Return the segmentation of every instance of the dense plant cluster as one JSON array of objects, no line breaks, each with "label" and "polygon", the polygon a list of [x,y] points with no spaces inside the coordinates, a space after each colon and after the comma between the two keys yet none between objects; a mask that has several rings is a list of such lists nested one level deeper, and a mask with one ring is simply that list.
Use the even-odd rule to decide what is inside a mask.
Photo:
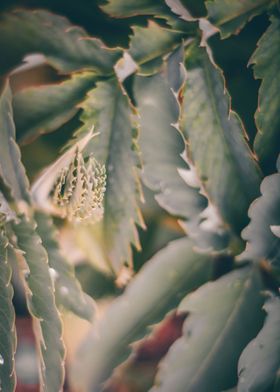
[{"label": "dense plant cluster", "polygon": [[[280,8],[278,0],[124,0],[92,1],[12,0],[0,4],[0,137],[0,391],[7,392],[16,390],[16,334],[13,295],[22,287],[36,337],[41,391],[53,392],[66,390],[65,375],[72,391],[122,391],[115,386],[123,383],[128,392],[216,392],[229,391],[280,392],[280,300],[279,296],[280,254]],[[71,362],[66,355],[61,315],[68,311],[89,322],[90,329]],[[139,371],[144,344],[158,338],[165,328],[169,331],[162,343],[162,352],[146,371]],[[61,252],[61,238],[70,232],[86,258],[83,273],[69,262],[72,251]],[[113,298],[100,316],[95,300],[108,295]]]}]

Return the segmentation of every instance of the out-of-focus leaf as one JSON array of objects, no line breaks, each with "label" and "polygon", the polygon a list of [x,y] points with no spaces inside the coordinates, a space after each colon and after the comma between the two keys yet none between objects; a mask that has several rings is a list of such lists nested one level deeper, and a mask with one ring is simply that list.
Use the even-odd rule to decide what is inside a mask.
[{"label": "out-of-focus leaf", "polygon": [[83,73],[79,74],[75,74],[69,79],[60,83],[56,84],[27,88],[16,94],[13,100],[14,116],[18,135],[17,139],[22,143],[27,143],[33,140],[42,134],[50,132],[57,129],[73,117],[77,113],[78,109],[77,105],[84,99],[86,94],[95,84],[96,76],[90,73]]},{"label": "out-of-focus leaf", "polygon": [[235,112],[230,110],[230,97],[225,89],[223,76],[219,68],[210,61],[205,49],[192,45],[186,52],[186,64],[187,74],[180,124],[188,143],[188,149],[189,157],[195,166],[203,187],[212,202],[225,222],[238,234],[247,222],[247,211],[250,204],[259,193],[259,186],[261,178],[260,172],[256,162],[247,144],[245,132],[241,121]]},{"label": "out-of-focus leaf", "polygon": [[269,8],[272,3],[275,3],[275,0],[229,0],[207,0],[206,5],[208,12],[208,17],[209,21],[219,28],[222,38],[226,38],[232,34],[237,34],[243,28],[247,21],[251,20],[254,17]]},{"label": "out-of-focus leaf", "polygon": [[263,327],[255,339],[250,342],[243,352],[239,360],[238,369],[239,377],[238,392],[260,392],[267,391],[276,392],[279,390],[276,385],[280,380],[280,303],[279,297],[272,296],[265,304],[264,306],[267,316]]},{"label": "out-of-focus leaf", "polygon": [[270,262],[274,266],[280,268],[280,238],[274,232],[273,227],[280,225],[280,211],[279,207],[280,203],[280,173],[275,173],[275,174],[265,177],[261,184],[261,196],[251,204],[248,214],[251,220],[248,226],[243,230],[242,235],[243,239],[247,241],[246,249],[239,258],[243,259],[252,259],[258,262],[264,259]]},{"label": "out-of-focus leaf", "polygon": [[271,16],[271,24],[260,40],[257,49],[252,56],[251,61],[254,65],[254,73],[256,78],[262,79],[261,86],[259,92],[259,97],[258,108],[255,117],[258,130],[254,143],[254,147],[261,164],[265,171],[267,166],[274,166],[277,157],[280,151],[280,120],[279,116],[280,106],[280,99],[279,95],[280,85],[280,21],[279,17]]},{"label": "out-of-focus leaf", "polygon": [[6,73],[23,61],[24,56],[35,53],[39,53],[44,55],[48,63],[57,69],[60,73],[67,73],[79,70],[90,70],[100,74],[108,74],[112,73],[113,67],[116,62],[122,55],[122,51],[118,49],[109,49],[99,40],[88,36],[86,32],[80,27],[72,25],[66,18],[41,10],[35,10],[33,11],[21,9],[22,10],[15,10],[9,13],[2,14],[0,18],[0,44],[2,52],[0,63],[0,71],[2,74]]},{"label": "out-of-focus leaf", "polygon": [[17,243],[18,247],[23,253],[27,268],[25,279],[27,295],[28,308],[34,319],[37,344],[40,356],[40,369],[41,389],[46,392],[57,391],[61,391],[64,379],[64,362],[65,352],[62,340],[62,327],[60,318],[55,304],[54,289],[51,278],[48,263],[48,256],[46,251],[42,245],[41,239],[36,232],[36,226],[33,222],[29,222],[22,216],[20,222],[12,226],[17,238]]},{"label": "out-of-focus leaf", "polygon": [[171,11],[177,15],[182,19],[189,22],[195,20],[189,11],[183,4],[181,0],[165,0],[166,4],[170,7]]},{"label": "out-of-focus leaf", "polygon": [[143,268],[127,288],[124,294],[114,301],[100,320],[94,325],[91,333],[87,338],[79,354],[72,376],[73,383],[81,391],[98,390],[99,384],[105,381],[115,367],[126,358],[129,352],[129,345],[145,334],[147,327],[158,321],[171,309],[175,307],[184,295],[202,284],[211,278],[213,265],[211,256],[194,253],[190,241],[184,238],[173,242],[154,256]]},{"label": "out-of-focus leaf", "polygon": [[154,14],[160,15],[168,9],[168,8],[163,0],[159,0],[151,2],[150,0],[133,0],[129,1],[123,0],[109,0],[107,4],[101,7],[105,12],[114,17],[123,18],[129,17],[137,15],[156,15]]},{"label": "out-of-focus leaf", "polygon": [[37,231],[42,240],[42,243],[48,254],[48,258],[51,277],[53,278],[55,290],[55,297],[57,306],[61,306],[66,310],[72,311],[74,313],[78,316],[90,321],[93,319],[95,309],[93,300],[87,294],[83,293],[79,282],[75,277],[74,268],[66,261],[61,252],[56,238],[58,234],[50,217],[43,213],[38,212],[35,214],[35,218],[37,225]]},{"label": "out-of-focus leaf", "polygon": [[0,227],[1,225],[1,217],[3,220],[2,224],[3,223],[5,223],[9,221],[16,220],[16,215],[14,211],[10,208],[9,204],[1,191],[0,192]]},{"label": "out-of-focus leaf", "polygon": [[166,23],[170,26],[175,30],[184,32],[186,30],[188,31],[190,23],[187,24],[176,16],[174,16],[169,7],[166,5],[164,0],[159,0],[152,2],[148,0],[133,0],[129,1],[123,0],[109,0],[108,3],[101,7],[102,9],[112,17],[123,18],[142,15],[152,15],[158,19],[164,19]]},{"label": "out-of-focus leaf", "polygon": [[92,154],[98,161],[106,166],[107,179],[106,184],[106,192],[104,198],[104,217],[101,223],[102,237],[102,242],[110,263],[117,272],[125,261],[131,264],[131,251],[130,244],[140,247],[137,230],[135,224],[143,225],[139,204],[141,192],[138,175],[139,159],[137,145],[137,131],[133,119],[133,110],[126,94],[117,80],[113,79],[106,82],[99,82],[96,88],[89,93],[86,101],[81,105],[83,112],[81,119],[85,124],[85,132],[93,123],[99,135],[90,141],[85,150],[84,155]]},{"label": "out-of-focus leaf", "polygon": [[10,188],[12,196],[18,201],[21,200],[30,201],[29,190],[29,183],[23,166],[21,162],[21,156],[19,148],[15,140],[16,135],[15,131],[15,127],[13,119],[12,98],[10,87],[8,82],[6,82],[0,96],[0,121],[1,125],[0,132],[0,175],[5,183]]},{"label": "out-of-focus leaf", "polygon": [[13,290],[11,283],[11,275],[12,273],[10,265],[8,264],[7,253],[8,241],[2,229],[0,227],[0,295],[1,299],[0,322],[0,390],[4,392],[13,392],[15,388],[15,369],[14,356],[16,348],[15,318],[15,314],[12,302]]},{"label": "out-of-focus leaf", "polygon": [[[184,34],[161,27],[156,23],[150,21],[147,27],[133,26],[133,35],[131,36],[129,50],[128,52],[140,67],[140,73],[150,74],[155,72],[162,64],[162,55],[166,54],[179,45]],[[154,66],[152,69],[141,68],[142,64],[152,63],[158,59],[156,70]]]},{"label": "out-of-focus leaf", "polygon": [[184,299],[179,306],[178,312],[190,313],[183,326],[183,336],[174,343],[160,366],[156,385],[151,391],[166,392],[172,391],[177,392],[204,391],[215,392],[224,390],[236,385],[237,369],[237,364],[240,353],[246,345],[255,335],[261,326],[263,315],[261,309],[263,301],[259,291],[262,287],[259,275],[252,269],[242,269],[226,275],[217,281],[204,285],[195,292]]},{"label": "out-of-focus leaf", "polygon": [[188,21],[205,16],[206,12],[205,6],[204,4],[204,0],[194,0],[196,1],[190,0],[165,0],[166,3],[175,14],[180,16],[181,19]]}]

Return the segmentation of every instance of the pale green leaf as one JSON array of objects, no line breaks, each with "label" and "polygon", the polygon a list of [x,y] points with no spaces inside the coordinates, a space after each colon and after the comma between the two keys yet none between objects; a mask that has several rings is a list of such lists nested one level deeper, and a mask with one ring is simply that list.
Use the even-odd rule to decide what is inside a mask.
[{"label": "pale green leaf", "polygon": [[0,296],[1,300],[0,317],[0,390],[4,392],[13,392],[15,388],[15,363],[14,356],[16,348],[15,316],[15,314],[12,302],[13,290],[11,283],[11,277],[12,273],[10,265],[8,263],[7,253],[8,241],[2,229],[0,229]]},{"label": "pale green leaf", "polygon": [[[158,203],[170,213],[186,220],[187,231],[200,247],[224,247],[226,243],[215,233],[202,231],[200,224],[203,219],[202,213],[207,205],[207,199],[199,193],[200,183],[197,184],[195,170],[189,167],[182,157],[185,147],[183,137],[174,124],[178,123],[179,115],[179,107],[178,102],[170,87],[177,91],[182,81],[179,66],[169,61],[167,69],[168,78],[158,74],[148,77],[136,76],[134,86],[134,93],[139,112],[140,132],[139,142],[142,154],[143,170],[143,179],[146,185],[155,192]],[[177,80],[171,79],[170,70],[177,71]]]},{"label": "pale green leaf", "polygon": [[35,87],[31,87],[18,92],[13,98],[14,117],[18,135],[17,139],[22,143],[30,142],[39,136],[57,129],[73,117],[78,112],[78,105],[85,98],[86,94],[95,84],[96,76],[90,73],[83,73],[79,74],[75,74],[69,79],[60,83]]},{"label": "pale green leaf", "polygon": [[208,17],[209,21],[219,28],[222,38],[226,38],[232,34],[236,34],[240,32],[244,25],[254,17],[269,8],[270,5],[276,1],[273,0],[207,0],[206,5],[208,12]]},{"label": "pale green leaf", "polygon": [[279,17],[271,16],[271,24],[258,43],[258,47],[252,56],[251,61],[254,65],[254,73],[256,78],[262,79],[261,86],[259,92],[259,97],[258,108],[255,117],[258,130],[254,143],[254,147],[261,164],[266,170],[266,164],[272,163],[273,166],[280,151],[279,141],[280,137],[280,120],[279,116],[280,106],[280,99],[279,95],[280,85],[280,21]]},{"label": "pale green leaf", "polygon": [[12,226],[17,238],[17,246],[23,253],[27,268],[25,275],[25,282],[27,290],[27,301],[29,310],[33,317],[36,324],[35,330],[40,361],[40,369],[41,389],[45,392],[61,391],[64,379],[64,362],[65,352],[62,340],[62,326],[59,314],[55,305],[54,289],[49,270],[48,259],[47,253],[43,246],[40,238],[36,232],[36,226],[33,222],[29,222],[22,216],[20,222]]},{"label": "pale green leaf", "polygon": [[192,21],[196,18],[194,18],[181,0],[165,0],[166,3],[170,8],[173,13],[177,15],[182,19],[186,21]]},{"label": "pale green leaf", "polygon": [[204,188],[210,200],[217,209],[223,220],[238,234],[247,222],[247,211],[250,204],[259,193],[259,186],[261,178],[260,172],[256,162],[247,144],[246,137],[241,121],[235,112],[230,109],[230,97],[225,89],[223,76],[220,69],[210,60],[205,49],[193,45],[186,52],[186,68],[187,72],[186,83],[183,95],[183,100],[180,124],[188,143],[189,158],[193,163]]},{"label": "pale green leaf", "polygon": [[277,378],[279,382],[280,366],[280,301],[279,297],[272,296],[269,300],[267,300],[264,306],[267,316],[263,327],[254,340],[250,342],[243,352],[239,360],[238,369],[239,377],[238,392],[262,392],[267,391],[276,392],[279,390],[276,386]]},{"label": "pale green leaf", "polygon": [[163,0],[157,0],[156,2],[152,2],[149,0],[132,0],[128,1],[124,0],[109,0],[106,5],[101,7],[104,11],[114,17],[123,18],[129,17],[137,15],[152,15],[156,14],[158,15],[164,12],[168,9]]},{"label": "pale green leaf", "polygon": [[66,18],[48,12],[43,10],[33,10],[35,11],[21,9],[2,14],[0,18],[0,46],[2,51],[2,55],[0,61],[0,69],[2,74],[9,71],[20,63],[26,55],[37,53],[43,54],[46,58],[47,62],[54,67],[61,73],[67,73],[79,70],[90,70],[100,74],[111,74],[115,63],[121,57],[122,51],[118,49],[108,49],[100,40],[91,37],[80,27],[72,25]]},{"label": "pale green leaf", "polygon": [[68,263],[62,254],[58,242],[58,233],[56,230],[51,218],[45,214],[40,212],[36,212],[35,217],[37,225],[37,231],[42,240],[42,243],[48,253],[48,257],[50,272],[54,282],[56,305],[61,306],[66,310],[72,311],[74,313],[78,316],[90,321],[93,319],[95,309],[93,300],[87,294],[83,293],[80,283],[75,276],[74,267]]},{"label": "pale green leaf", "polygon": [[[173,124],[177,123],[179,116],[179,108],[178,103],[165,78],[158,74],[147,77],[136,76],[134,86],[134,92],[139,112],[140,132],[139,142],[142,154],[143,168],[144,168],[143,177],[145,184],[157,193],[157,199],[162,207],[164,207],[169,212],[184,217],[191,217],[197,215],[197,211],[201,211],[205,206],[205,199],[198,195],[197,189],[189,188],[179,174],[178,169],[187,170],[188,166],[181,156],[185,148],[183,137]],[[189,210],[189,205],[193,206]]]},{"label": "pale green leaf", "polygon": [[153,392],[196,392],[200,391],[215,392],[225,390],[236,385],[238,359],[241,352],[246,345],[255,335],[261,326],[263,318],[261,307],[263,302],[260,292],[262,286],[259,275],[252,269],[242,269],[230,273],[216,281],[205,285],[186,297],[179,306],[178,312],[189,313],[183,327],[183,336],[172,345],[161,365]]},{"label": "pale green leaf", "polygon": [[86,339],[78,355],[72,378],[73,383],[79,391],[99,391],[99,384],[106,380],[117,365],[129,355],[129,345],[145,334],[147,327],[163,318],[166,313],[177,305],[179,301],[184,295],[202,284],[211,278],[213,266],[213,258],[205,254],[195,254],[191,243],[188,239],[184,238],[175,241],[159,252],[149,261],[145,265],[128,286],[124,294],[118,298],[111,304],[102,318],[96,322],[90,334]]},{"label": "pale green leaf", "polygon": [[243,259],[252,259],[258,262],[262,260],[267,260],[274,266],[280,268],[280,239],[274,231],[273,226],[280,226],[280,211],[279,207],[280,203],[280,173],[276,173],[269,176],[265,177],[261,184],[261,196],[252,203],[249,209],[249,216],[251,220],[248,226],[243,230],[242,235],[243,239],[247,241],[246,249],[239,258]]},{"label": "pale green leaf", "polygon": [[[141,73],[150,74],[155,72],[162,64],[162,56],[172,50],[179,45],[184,34],[164,28],[152,21],[150,21],[147,27],[132,26],[133,34],[130,39],[130,44],[128,52],[139,66]],[[156,60],[156,67],[146,67],[150,64],[154,65]],[[140,66],[144,64],[144,68]]]},{"label": "pale green leaf", "polygon": [[131,263],[131,243],[138,247],[140,247],[135,223],[143,225],[141,214],[138,206],[140,199],[140,188],[138,174],[139,157],[137,147],[137,132],[133,119],[133,110],[126,94],[117,80],[113,79],[105,82],[99,82],[96,88],[89,93],[87,99],[81,106],[83,113],[81,119],[85,124],[84,128],[85,132],[93,124],[100,134],[89,142],[83,155],[92,154],[101,163],[105,165],[107,177],[106,184],[106,192],[104,198],[104,216],[101,225],[103,247],[113,268],[118,271],[124,262]]},{"label": "pale green leaf", "polygon": [[29,191],[29,183],[23,166],[21,162],[21,156],[19,148],[15,140],[16,137],[14,121],[13,121],[12,98],[11,92],[8,81],[6,82],[0,96],[0,121],[1,125],[0,130],[0,137],[1,141],[0,146],[0,174],[6,185],[10,188],[12,196],[18,201],[23,200],[28,201],[30,200]]}]

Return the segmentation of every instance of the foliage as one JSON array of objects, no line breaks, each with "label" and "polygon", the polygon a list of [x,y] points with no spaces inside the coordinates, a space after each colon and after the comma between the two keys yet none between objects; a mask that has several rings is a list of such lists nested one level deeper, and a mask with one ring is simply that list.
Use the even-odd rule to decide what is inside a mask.
[{"label": "foliage", "polygon": [[[132,366],[143,341],[149,340],[156,323],[164,326],[171,312],[184,320],[179,332],[158,360],[152,375],[143,374],[144,382],[137,390],[186,392],[235,390],[267,392],[279,390],[280,349],[279,345],[280,223],[280,98],[280,6],[277,0],[157,0],[108,0],[91,5],[85,0],[56,2],[51,0],[27,1],[16,0],[0,6],[0,138],[0,389],[6,392],[14,392],[16,384],[16,295],[22,292],[27,304],[28,317],[32,319],[37,348],[41,391],[61,392],[66,378],[73,391],[114,391],[112,381],[117,374],[124,375],[123,380],[135,377]],[[64,314],[69,311],[89,322],[89,332],[65,371],[66,356],[63,326]],[[100,316],[95,313],[103,304],[94,300],[110,296],[110,303]],[[251,87],[244,94],[239,87],[246,79]],[[72,264],[82,257],[82,264],[75,268]]]}]

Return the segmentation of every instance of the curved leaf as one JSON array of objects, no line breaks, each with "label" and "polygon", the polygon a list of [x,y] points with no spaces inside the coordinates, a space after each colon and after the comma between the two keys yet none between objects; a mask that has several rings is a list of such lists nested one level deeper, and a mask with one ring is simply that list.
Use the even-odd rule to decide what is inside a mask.
[{"label": "curved leaf", "polygon": [[20,143],[27,143],[33,140],[42,134],[50,132],[58,128],[68,121],[77,113],[78,109],[77,105],[84,99],[86,94],[95,84],[96,76],[90,73],[83,73],[79,74],[75,74],[69,79],[57,84],[26,88],[15,95],[13,101],[14,117],[18,135],[18,139]]},{"label": "curved leaf", "polygon": [[243,352],[239,360],[238,369],[239,377],[238,392],[261,392],[266,391],[277,392],[278,390],[276,383],[280,381],[280,298],[273,296],[265,303],[264,307],[267,316],[263,327],[255,339],[250,342]]},{"label": "curved leaf", "polygon": [[138,175],[139,157],[137,147],[137,131],[133,119],[133,112],[128,97],[117,80],[113,79],[106,82],[99,82],[94,90],[89,93],[87,98],[81,106],[83,112],[81,119],[84,123],[81,134],[94,124],[95,128],[100,134],[86,145],[84,155],[92,154],[98,161],[106,166],[107,180],[104,201],[104,217],[101,225],[103,246],[113,268],[118,271],[124,262],[131,263],[131,254],[130,243],[140,247],[137,231],[135,223],[143,225],[141,214],[138,206],[141,192]]},{"label": "curved leaf", "polygon": [[7,392],[14,392],[16,380],[15,377],[15,367],[14,356],[16,348],[15,316],[15,314],[12,302],[13,294],[13,289],[11,283],[11,277],[12,273],[10,265],[8,264],[7,251],[8,241],[2,229],[0,229],[0,296],[1,300],[0,319],[0,390]]},{"label": "curved leaf", "polygon": [[134,91],[135,97],[139,111],[140,134],[139,141],[142,153],[143,169],[143,178],[146,185],[157,193],[157,199],[160,205],[166,209],[170,213],[189,218],[195,217],[205,208],[206,202],[203,197],[199,195],[197,189],[188,187],[182,178],[179,174],[178,169],[187,170],[188,166],[181,156],[185,147],[182,136],[178,130],[174,125],[178,121],[179,113],[179,107],[176,99],[166,81],[159,73],[149,77],[136,76],[134,86]]},{"label": "curved leaf", "polygon": [[264,259],[268,261],[274,266],[280,268],[280,239],[274,231],[273,226],[280,226],[280,212],[279,208],[280,202],[280,173],[278,173],[265,177],[261,184],[261,197],[254,201],[250,207],[248,214],[251,220],[248,226],[243,230],[242,235],[243,239],[247,241],[246,250],[241,254],[240,259],[252,259],[256,261],[260,261]]},{"label": "curved leaf", "polygon": [[133,16],[138,15],[149,15],[160,14],[164,11],[168,10],[168,8],[165,4],[163,0],[157,0],[156,2],[152,2],[149,0],[132,0],[128,1],[124,0],[109,0],[106,5],[100,7],[107,13],[111,16],[120,18],[124,18]]},{"label": "curved leaf", "polygon": [[236,385],[237,363],[241,351],[260,328],[263,318],[261,307],[263,301],[259,291],[262,287],[259,276],[252,269],[241,269],[226,275],[215,282],[206,284],[185,298],[179,306],[178,312],[190,313],[183,326],[183,336],[174,343],[160,366],[157,385],[151,391],[156,392],[190,392],[205,391],[213,392],[222,391]]},{"label": "curved leaf", "polygon": [[22,216],[20,222],[12,227],[17,237],[17,243],[18,247],[22,252],[28,268],[25,278],[28,293],[27,297],[28,307],[36,323],[36,334],[37,344],[40,356],[40,374],[42,391],[51,392],[61,390],[64,379],[64,362],[65,352],[62,340],[62,327],[59,315],[55,305],[54,290],[50,275],[48,263],[48,256],[37,233],[35,224],[28,221]]},{"label": "curved leaf", "polygon": [[58,234],[52,221],[52,219],[45,214],[40,212],[35,213],[35,218],[37,225],[37,231],[42,240],[42,244],[45,248],[48,254],[48,259],[52,278],[54,282],[56,305],[61,306],[65,309],[73,312],[78,316],[90,321],[93,319],[95,309],[93,300],[86,294],[82,290],[79,282],[75,277],[74,267],[68,263],[62,255],[56,238]]},{"label": "curved leaf", "polygon": [[[163,55],[169,52],[175,47],[179,45],[184,34],[177,32],[162,27],[150,20],[147,27],[132,26],[133,34],[130,39],[130,44],[128,52],[140,67],[141,73],[149,74],[155,72],[162,64],[162,55]],[[156,67],[153,67],[146,69],[149,64],[153,64],[156,60]],[[144,64],[144,68],[140,66]]]},{"label": "curved leaf", "polygon": [[187,50],[186,59],[187,78],[183,96],[182,112],[180,126],[188,142],[188,150],[189,156],[194,165],[204,188],[212,204],[217,207],[219,213],[227,224],[238,234],[247,222],[247,211],[250,204],[259,193],[260,172],[246,141],[243,126],[237,114],[230,109],[230,97],[225,89],[223,76],[217,66],[211,62],[204,48],[200,48],[193,45]]},{"label": "curved leaf", "polygon": [[195,2],[191,0],[165,0],[166,4],[169,6],[173,13],[180,16],[180,18],[186,21],[192,21],[198,18],[204,17],[206,13],[206,9],[204,4],[204,0],[196,0]]},{"label": "curved leaf", "polygon": [[130,284],[123,295],[116,299],[107,310],[104,316],[94,325],[91,333],[87,338],[79,354],[72,377],[73,382],[79,391],[99,390],[98,385],[107,379],[112,371],[129,353],[129,344],[144,335],[147,327],[161,319],[170,309],[174,308],[180,299],[187,293],[211,278],[213,265],[211,256],[194,253],[190,241],[184,238],[173,242],[159,252],[147,263]]},{"label": "curved leaf", "polygon": [[258,47],[252,56],[251,61],[254,65],[254,73],[256,78],[262,79],[261,86],[259,92],[259,102],[255,117],[258,130],[254,143],[254,147],[262,166],[266,169],[270,162],[274,165],[280,150],[279,142],[280,134],[280,120],[279,116],[280,106],[280,98],[278,93],[280,88],[280,60],[279,56],[280,48],[280,21],[279,17],[271,16],[271,24],[258,43]]},{"label": "curved leaf", "polygon": [[[156,201],[170,213],[183,218],[187,222],[183,223],[187,232],[196,242],[199,247],[209,247],[221,248],[225,247],[227,240],[222,229],[222,233],[203,230],[200,225],[204,218],[202,214],[207,206],[207,199],[199,193],[200,184],[197,180],[195,170],[183,160],[182,155],[185,149],[184,141],[180,132],[176,127],[179,117],[179,104],[170,87],[174,90],[179,90],[182,83],[179,64],[175,65],[179,59],[175,53],[169,58],[173,60],[173,55],[178,58],[174,61],[168,61],[167,68],[168,80],[159,74],[148,77],[136,76],[134,86],[134,92],[140,116],[140,135],[139,142],[142,154],[143,170],[143,180],[148,187],[156,192]],[[172,80],[174,74],[178,76],[177,80]]]},{"label": "curved leaf", "polygon": [[29,191],[29,183],[23,166],[21,162],[21,156],[19,148],[16,143],[15,138],[16,137],[15,130],[15,126],[13,121],[12,98],[10,87],[8,82],[6,82],[0,96],[0,123],[1,121],[0,136],[1,140],[0,147],[0,175],[11,191],[12,196],[18,201],[23,200],[29,202],[30,198]]},{"label": "curved leaf", "polygon": [[275,1],[273,0],[227,0],[209,0],[205,3],[208,11],[208,17],[209,21],[219,28],[222,38],[226,38],[233,34],[238,34],[247,22],[257,15],[268,9],[270,5]]},{"label": "curved leaf", "polygon": [[19,64],[26,55],[37,53],[41,53],[45,56],[48,63],[62,73],[67,73],[79,70],[90,70],[100,74],[109,74],[113,73],[113,67],[116,62],[122,55],[122,51],[118,49],[112,49],[106,48],[102,42],[95,38],[89,37],[85,31],[80,27],[74,26],[65,18],[48,12],[43,10],[35,10],[33,11],[21,9],[2,14],[0,18],[0,46],[2,51],[2,55],[0,61],[0,70],[2,74],[6,73]]}]

